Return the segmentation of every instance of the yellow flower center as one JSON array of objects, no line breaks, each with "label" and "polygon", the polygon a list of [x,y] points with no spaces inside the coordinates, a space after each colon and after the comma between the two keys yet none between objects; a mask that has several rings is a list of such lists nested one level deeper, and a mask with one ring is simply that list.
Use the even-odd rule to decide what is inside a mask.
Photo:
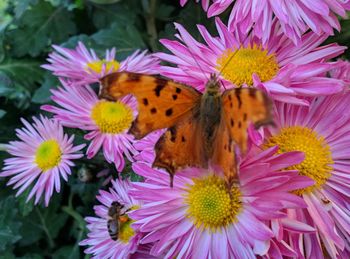
[{"label": "yellow flower center", "polygon": [[132,110],[128,106],[121,102],[117,101],[118,102],[113,102],[101,100],[102,101],[97,102],[93,108],[91,113],[91,117],[99,128],[102,133],[117,134],[122,132],[130,127],[133,120],[133,115]]},{"label": "yellow flower center", "polygon": [[311,192],[315,189],[320,189],[330,176],[333,169],[331,165],[334,163],[332,157],[329,145],[325,142],[324,138],[311,129],[306,127],[296,126],[283,128],[277,135],[270,137],[265,145],[266,147],[270,147],[278,145],[279,149],[278,153],[283,153],[293,151],[302,151],[305,155],[305,159],[299,164],[292,166],[286,169],[294,169],[299,170],[299,174],[309,177],[315,181],[314,185],[306,188],[297,190],[295,193],[301,195],[306,192]]},{"label": "yellow flower center", "polygon": [[126,222],[122,223],[121,222],[120,229],[118,236],[118,240],[124,243],[128,243],[131,238],[135,235],[135,231],[134,230],[131,226],[131,224],[134,222],[126,215],[121,216],[123,217],[127,217]]},{"label": "yellow flower center", "polygon": [[276,59],[275,54],[268,54],[268,51],[263,49],[261,46],[253,45],[253,47],[249,46],[245,48],[240,48],[236,50],[227,49],[217,60],[217,64],[216,69],[221,72],[225,79],[230,81],[238,87],[242,86],[243,84],[247,84],[249,86],[253,86],[253,79],[252,77],[254,73],[258,75],[261,81],[264,82],[271,80],[275,76],[279,70],[279,66]]},{"label": "yellow flower center", "polygon": [[188,206],[187,213],[187,217],[191,219],[198,229],[202,227],[215,231],[220,228],[235,222],[236,218],[242,207],[241,196],[239,189],[235,187],[232,187],[231,194],[227,188],[224,180],[214,175],[199,179],[194,179],[194,185],[190,186],[185,199]]},{"label": "yellow flower center", "polygon": [[86,70],[89,71],[91,70],[97,73],[101,73],[103,69],[104,66],[105,68],[104,72],[115,72],[119,69],[120,65],[116,60],[108,61],[104,60],[102,60],[91,62],[86,64]]},{"label": "yellow flower center", "polygon": [[59,144],[56,140],[52,139],[53,140],[48,140],[41,143],[37,149],[36,151],[35,158],[35,162],[40,169],[44,172],[55,167],[56,166],[60,163],[62,153]]}]

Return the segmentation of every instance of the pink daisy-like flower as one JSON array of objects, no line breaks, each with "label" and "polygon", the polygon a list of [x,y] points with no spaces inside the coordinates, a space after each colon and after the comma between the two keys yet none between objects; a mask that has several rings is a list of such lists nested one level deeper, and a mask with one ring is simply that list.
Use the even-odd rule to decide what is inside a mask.
[{"label": "pink daisy-like flower", "polygon": [[[297,171],[286,171],[282,169],[303,161],[303,154],[297,152],[274,156],[277,148],[272,148],[266,151],[257,153],[251,151],[241,165],[239,174],[240,186],[234,186],[229,194],[223,178],[211,173],[211,169],[205,170],[190,168],[178,172],[174,178],[174,186],[170,188],[168,173],[151,168],[147,163],[139,162],[133,164],[134,171],[145,178],[145,182],[135,182],[129,194],[136,199],[142,199],[144,204],[140,209],[133,211],[129,214],[135,221],[132,225],[138,230],[145,233],[140,243],[154,243],[150,254],[157,256],[161,255],[165,258],[252,258],[256,255],[263,255],[267,253],[270,240],[273,236],[273,231],[263,222],[286,216],[280,210],[287,207],[305,207],[305,203],[297,196],[289,192],[309,185],[313,183],[308,177],[298,176]],[[292,220],[286,219],[291,227],[296,223]],[[310,231],[310,227],[304,226],[303,231]]]},{"label": "pink daisy-like flower", "polygon": [[70,167],[75,166],[71,160],[80,158],[84,155],[78,152],[86,145],[73,146],[74,136],[69,137],[64,133],[63,128],[57,121],[41,116],[38,118],[33,117],[34,123],[30,124],[26,120],[22,119],[21,120],[25,127],[21,129],[16,129],[16,134],[20,141],[11,141],[7,146],[7,151],[15,157],[6,159],[0,177],[11,177],[7,185],[14,185],[13,189],[18,189],[16,196],[20,195],[24,191],[36,180],[34,185],[27,198],[28,202],[35,194],[35,204],[38,203],[42,195],[45,197],[45,205],[48,206],[51,197],[54,189],[60,193],[60,183],[61,177],[66,181],[71,172]]},{"label": "pink daisy-like flower", "polygon": [[115,102],[103,100],[100,100],[89,84],[84,87],[74,86],[61,79],[62,87],[56,90],[52,90],[52,100],[61,107],[49,105],[43,105],[41,109],[55,114],[55,118],[59,120],[64,126],[72,128],[78,128],[90,132],[85,135],[85,139],[91,141],[87,151],[87,156],[89,159],[95,156],[102,147],[105,159],[110,163],[114,163],[118,171],[121,172],[125,166],[125,162],[123,154],[127,157],[129,161],[133,161],[132,156],[138,154],[137,150],[133,147],[134,137],[127,133],[133,121],[137,114],[137,102],[135,98],[127,96]]},{"label": "pink daisy-like flower", "polygon": [[139,153],[136,155],[134,157],[136,161],[141,161],[149,163],[152,163],[155,157],[155,145],[161,136],[164,134],[165,130],[157,130],[147,135],[143,138],[135,143],[134,146]]},{"label": "pink daisy-like flower", "polygon": [[125,61],[118,62],[115,58],[116,49],[106,50],[106,55],[104,59],[100,59],[92,49],[88,50],[87,49],[82,42],[79,42],[75,50],[53,45],[53,48],[57,51],[50,54],[47,60],[50,64],[41,65],[42,67],[53,72],[54,75],[70,79],[74,81],[74,83],[79,85],[97,82],[104,76],[110,73],[118,71],[130,71],[139,73],[156,74],[158,66],[159,66],[158,61],[153,55],[146,55],[147,51],[141,52],[138,50],[124,60]]},{"label": "pink daisy-like flower", "polygon": [[[325,33],[329,35],[333,35],[333,28],[340,30],[340,25],[336,16],[339,15],[345,18],[347,10],[350,10],[350,0],[318,0],[314,1],[306,0],[291,0],[287,1],[281,0],[212,0],[209,4],[209,0],[204,0],[202,3],[203,10],[207,11],[208,18],[220,14],[233,4],[229,20],[229,27],[234,30],[238,27],[244,33],[248,33],[251,28],[254,28],[255,34],[266,41],[269,36],[274,17],[281,23],[281,27],[284,33],[296,43],[300,41],[301,35],[309,29],[320,35],[320,34]],[[182,6],[188,1],[186,0],[179,0]]]},{"label": "pink daisy-like flower", "polygon": [[310,177],[315,183],[310,187],[299,189],[296,193],[305,200],[308,207],[296,209],[288,213],[290,218],[309,224],[318,231],[314,234],[310,234],[301,236],[297,234],[290,234],[288,238],[290,245],[302,256],[308,258],[321,258],[324,252],[333,258],[346,254],[345,258],[349,258],[350,252],[349,242],[350,238],[350,151],[350,118],[348,110],[350,99],[349,92],[328,97],[320,97],[313,100],[308,108],[289,104],[276,103],[276,109],[275,120],[276,128],[266,128],[259,141],[259,134],[252,139],[257,143],[262,143],[266,147],[279,146],[279,152],[303,151],[306,159],[301,163],[289,168],[299,170],[299,174]]},{"label": "pink daisy-like flower", "polygon": [[341,60],[337,62],[337,66],[334,69],[330,71],[330,76],[333,78],[340,79],[344,81],[347,87],[350,87],[350,62],[346,60],[346,61]]},{"label": "pink daisy-like flower", "polygon": [[277,24],[272,25],[272,33],[265,44],[253,34],[246,36],[237,32],[230,32],[220,20],[216,18],[216,26],[220,37],[212,37],[204,26],[199,24],[198,28],[206,44],[198,42],[179,24],[174,24],[180,33],[176,35],[180,41],[162,39],[161,43],[174,54],[156,53],[159,58],[177,65],[176,67],[164,66],[160,67],[160,73],[173,79],[193,86],[202,91],[211,73],[219,74],[222,84],[227,88],[245,86],[263,89],[274,99],[279,101],[300,104],[307,104],[306,100],[298,98],[298,96],[316,96],[333,94],[342,90],[344,85],[344,81],[333,78],[328,78],[324,74],[334,68],[336,64],[326,61],[344,52],[345,47],[334,44],[318,47],[328,37],[325,35],[319,36],[312,32],[306,34],[302,37],[300,46],[295,46],[290,39],[278,31]]},{"label": "pink daisy-like flower", "polygon": [[[86,239],[80,242],[80,245],[85,246],[90,246],[85,251],[86,254],[93,254],[93,258],[109,258],[113,259],[126,258],[137,251],[138,245],[141,235],[131,227],[132,220],[128,215],[131,211],[141,206],[140,202],[136,200],[128,194],[130,187],[129,181],[117,180],[112,181],[112,188],[109,188],[109,192],[101,190],[96,198],[102,204],[94,206],[94,210],[97,217],[88,217],[85,219],[89,225],[87,227],[89,231]],[[112,217],[108,215],[113,202],[117,202],[123,206],[120,215],[124,220],[119,222],[119,232],[116,239],[111,237],[108,228],[108,222]]]}]

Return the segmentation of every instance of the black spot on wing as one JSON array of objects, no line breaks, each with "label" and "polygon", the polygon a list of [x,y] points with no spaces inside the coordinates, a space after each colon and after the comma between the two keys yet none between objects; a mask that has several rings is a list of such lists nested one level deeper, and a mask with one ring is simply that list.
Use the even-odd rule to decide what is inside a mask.
[{"label": "black spot on wing", "polygon": [[230,121],[231,127],[234,127],[234,121],[231,117]]},{"label": "black spot on wing", "polygon": [[165,115],[167,116],[171,116],[173,114],[173,110],[174,109],[170,108],[166,110]]},{"label": "black spot on wing", "polygon": [[169,139],[173,142],[175,142],[176,138],[176,135],[177,131],[175,127],[171,127],[170,129],[169,127],[170,136],[171,138]]},{"label": "black spot on wing", "polygon": [[176,88],[176,93],[179,93],[177,94],[181,93],[181,89],[177,87]]},{"label": "black spot on wing", "polygon": [[173,100],[175,100],[179,97],[175,94],[172,95]]},{"label": "black spot on wing", "polygon": [[238,103],[238,108],[240,109],[242,104],[241,97],[241,88],[237,88],[236,90],[235,88],[235,95],[237,99]]},{"label": "black spot on wing", "polygon": [[148,99],[147,98],[143,98],[143,103],[146,107],[149,103],[148,102]]},{"label": "black spot on wing", "polygon": [[242,125],[240,120],[238,123],[238,128],[241,128]]},{"label": "black spot on wing", "polygon": [[151,110],[150,110],[152,114],[155,114],[157,111],[157,109],[153,107]]},{"label": "black spot on wing", "polygon": [[141,74],[133,73],[128,73],[128,76],[127,81],[130,82],[139,82],[142,75]]},{"label": "black spot on wing", "polygon": [[167,84],[168,80],[167,80],[163,78],[156,78],[155,81],[156,86],[154,90],[157,97],[159,97],[162,90]]},{"label": "black spot on wing", "polygon": [[249,96],[254,99],[256,98],[256,89],[249,89]]},{"label": "black spot on wing", "polygon": [[181,141],[184,142],[186,141],[185,137],[183,136],[182,135]]},{"label": "black spot on wing", "polygon": [[166,85],[157,85],[154,90],[155,93],[157,97],[160,97],[160,93],[165,86]]},{"label": "black spot on wing", "polygon": [[243,116],[243,121],[246,121],[247,119],[247,113],[244,113]]}]

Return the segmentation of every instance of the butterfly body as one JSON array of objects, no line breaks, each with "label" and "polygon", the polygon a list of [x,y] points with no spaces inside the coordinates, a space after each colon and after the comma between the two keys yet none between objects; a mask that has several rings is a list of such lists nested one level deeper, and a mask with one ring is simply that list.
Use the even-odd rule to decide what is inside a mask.
[{"label": "butterfly body", "polygon": [[232,183],[237,176],[235,149],[236,144],[244,154],[247,144],[247,129],[250,124],[261,125],[271,122],[269,99],[261,91],[251,88],[242,88],[230,89],[221,94],[218,79],[213,75],[207,82],[205,91],[203,94],[191,87],[161,77],[145,75],[127,72],[117,72],[104,77],[101,81],[102,86],[100,96],[112,100],[116,100],[125,95],[131,94],[137,98],[139,114],[129,132],[139,139],[156,129],[168,128],[155,145],[156,157],[152,165],[167,170],[172,178],[177,169],[188,167],[199,167],[206,168],[210,165],[218,166],[223,172],[227,183]]},{"label": "butterfly body", "polygon": [[202,154],[197,154],[197,156],[203,156],[202,160],[206,162],[201,166],[206,168],[209,161],[212,156],[213,152],[213,144],[216,138],[217,130],[221,120],[222,110],[221,112],[222,102],[221,97],[220,88],[215,76],[212,76],[206,85],[206,89],[200,100],[200,105],[199,114],[193,118],[196,119],[198,118],[199,122],[198,130],[197,134],[199,134],[200,138],[198,138],[196,145],[203,146]]}]

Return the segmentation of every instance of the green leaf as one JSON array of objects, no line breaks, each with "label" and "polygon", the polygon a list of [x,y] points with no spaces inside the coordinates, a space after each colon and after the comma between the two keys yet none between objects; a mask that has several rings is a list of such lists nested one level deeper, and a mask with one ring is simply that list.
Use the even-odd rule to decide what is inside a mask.
[{"label": "green leaf", "polygon": [[4,251],[6,249],[7,245],[12,244],[18,241],[21,237],[21,235],[19,235],[19,230],[21,226],[21,224],[16,216],[17,214],[17,210],[15,207],[16,203],[14,198],[13,196],[9,196],[0,201],[0,212],[1,210],[0,219],[0,251]]},{"label": "green leaf", "polygon": [[156,18],[163,21],[167,21],[170,22],[172,18],[171,15],[174,12],[175,8],[174,6],[165,4],[161,4],[157,7],[156,12]]},{"label": "green leaf", "polygon": [[15,12],[15,18],[20,18],[27,9],[32,5],[33,5],[37,4],[38,0],[18,0],[17,2],[16,0],[14,12]]},{"label": "green leaf", "polygon": [[55,252],[52,256],[53,259],[69,259],[80,258],[80,253],[78,244],[77,244],[73,246],[66,246],[62,247],[56,251]]},{"label": "green leaf", "polygon": [[0,255],[0,259],[16,259],[16,256],[10,251],[6,251],[4,254]]},{"label": "green leaf", "polygon": [[4,34],[2,33],[0,33],[0,64],[5,58],[5,53],[4,38]]},{"label": "green leaf", "polygon": [[91,2],[98,4],[111,4],[121,1],[119,0],[88,0]]},{"label": "green leaf", "polygon": [[44,72],[44,70],[39,67],[40,63],[36,60],[24,59],[7,59],[0,64],[0,96],[4,96],[11,100],[13,100],[15,105],[19,108],[22,109],[29,107],[31,96],[32,91],[37,88],[37,83],[41,83]]},{"label": "green leaf", "polygon": [[137,14],[136,10],[127,5],[120,3],[122,4],[106,5],[94,5],[93,18],[93,22],[95,26],[99,29],[103,29],[110,26],[110,25],[114,23],[118,23],[120,26],[130,24],[134,24],[135,19],[136,21]]},{"label": "green leaf", "polygon": [[45,75],[45,78],[43,83],[42,86],[35,91],[33,96],[32,98],[32,102],[35,103],[43,104],[49,102],[50,100],[51,92],[50,90],[55,88],[60,84],[58,79],[54,76],[48,73],[48,74]]},{"label": "green leaf", "polygon": [[0,120],[6,113],[6,111],[5,110],[1,110],[0,108]]},{"label": "green leaf", "polygon": [[111,27],[112,28],[101,30],[91,37],[99,44],[107,47],[114,46],[117,48],[117,59],[121,60],[125,58],[137,49],[142,49],[146,47],[146,46],[139,31],[136,28],[136,27],[130,24],[121,26],[117,23],[113,23]]},{"label": "green leaf", "polygon": [[[41,63],[35,60],[31,59],[5,59],[0,65],[0,88],[2,83],[1,81],[2,75],[4,80],[11,84],[16,83],[25,87],[31,88],[35,82],[41,82],[43,77],[44,71],[40,66]],[[12,81],[10,82],[6,81],[9,79]],[[7,76],[7,78],[4,77]]]},{"label": "green leaf", "polygon": [[40,2],[40,3],[27,10],[18,22],[18,28],[8,32],[8,36],[9,40],[12,45],[12,51],[13,55],[20,57],[28,54],[34,57],[39,55],[41,51],[51,43],[59,43],[67,39],[68,37],[76,32],[76,28],[75,24],[72,20],[72,13],[70,12],[62,6],[56,8],[47,2]]},{"label": "green leaf", "polygon": [[27,198],[31,190],[31,188],[28,188],[17,198],[18,202],[18,207],[20,212],[22,216],[26,216],[32,211],[34,207],[34,203],[33,199],[32,199],[27,202]]}]

